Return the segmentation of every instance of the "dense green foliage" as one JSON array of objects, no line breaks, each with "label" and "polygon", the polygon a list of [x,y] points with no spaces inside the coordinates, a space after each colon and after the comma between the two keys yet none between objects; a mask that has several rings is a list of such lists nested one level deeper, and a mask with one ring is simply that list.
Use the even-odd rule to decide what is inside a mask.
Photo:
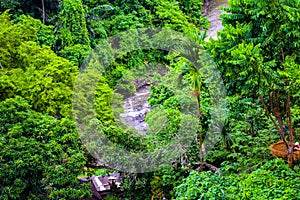
[{"label": "dense green foliage", "polygon": [[250,174],[243,173],[238,175],[227,172],[225,166],[225,172],[221,171],[221,175],[216,174],[209,171],[200,173],[193,172],[185,179],[183,183],[176,188],[176,199],[219,199],[299,199],[300,196],[299,191],[299,183],[298,174],[293,171],[280,159],[276,159],[266,163],[258,169]]},{"label": "dense green foliage", "polygon": [[[78,177],[97,175],[96,168],[107,168],[102,172],[108,174],[130,166],[134,168],[157,169],[146,173],[123,173],[122,193],[117,195],[121,199],[273,199],[300,199],[299,186],[299,162],[289,159],[288,166],[284,160],[274,159],[269,150],[270,145],[281,139],[288,141],[287,147],[291,156],[293,143],[299,140],[299,92],[300,58],[299,16],[300,0],[267,0],[263,1],[245,0],[229,0],[227,8],[222,9],[228,13],[221,15],[224,29],[219,32],[216,40],[204,41],[209,22],[201,13],[203,1],[135,0],[62,0],[58,1],[42,0],[1,0],[0,7],[0,199],[80,199],[91,197],[90,184],[79,183]],[[212,93],[217,93],[205,79],[202,69],[206,64],[202,57],[209,57],[205,49],[215,62],[225,86],[227,103],[226,107],[227,117],[218,142],[207,152],[202,144],[208,134],[213,117],[214,101]],[[124,112],[123,101],[145,86],[150,86],[148,102],[151,108],[145,112],[146,117],[141,120],[147,122],[149,128],[142,134],[122,122],[120,114]],[[182,40],[177,34],[146,31],[147,27],[178,31],[189,39]],[[181,140],[176,147],[168,146],[176,139]],[[95,152],[104,156],[99,160],[93,158]],[[87,71],[94,66],[101,74]],[[140,163],[146,156],[149,162]],[[209,79],[217,79],[214,72]],[[94,83],[95,91],[89,91]],[[123,154],[118,148],[128,152]],[[107,199],[117,199],[111,195]],[[101,159],[109,161],[103,164]],[[157,159],[163,162],[157,165]]]},{"label": "dense green foliage", "polygon": [[84,149],[80,142],[74,123],[71,119],[63,118],[59,120],[47,115],[42,114],[31,110],[29,105],[23,98],[17,97],[13,99],[8,99],[0,103],[0,161],[0,187],[1,191],[0,195],[0,199],[22,199],[25,197],[29,199],[44,199],[48,196],[51,199],[68,199],[85,197],[90,195],[87,185],[80,185],[76,177],[83,172],[83,168],[87,161],[86,156],[82,153]]},{"label": "dense green foliage", "polygon": [[38,40],[38,33],[34,26],[30,25],[35,22],[32,18],[21,17],[22,20],[15,24],[12,23],[9,18],[9,14],[5,11],[0,17],[1,30],[0,31],[1,44],[0,49],[1,55],[0,59],[1,67],[0,75],[1,100],[14,97],[18,95],[23,97],[29,101],[34,110],[52,115],[62,116],[66,116],[70,115],[72,87],[73,81],[77,71],[76,67],[69,61],[57,56],[48,46],[41,46],[37,44]]},{"label": "dense green foliage", "polygon": [[[292,152],[292,142],[296,140],[295,134],[298,124],[297,120],[298,106],[298,89],[299,87],[297,79],[293,74],[299,73],[299,53],[298,49],[299,43],[299,36],[295,33],[299,31],[299,27],[294,21],[298,19],[299,15],[295,12],[300,6],[298,1],[274,1],[257,3],[253,1],[233,1],[229,2],[230,8],[224,9],[230,13],[223,16],[224,30],[218,33],[219,39],[211,42],[207,45],[216,61],[223,75],[223,79],[226,83],[228,95],[239,102],[246,97],[250,105],[255,105],[259,100],[266,115],[277,130],[281,139],[285,140],[287,134],[289,142],[289,152]],[[288,130],[288,133],[285,132],[285,126]],[[291,160],[288,164],[292,165]]]}]

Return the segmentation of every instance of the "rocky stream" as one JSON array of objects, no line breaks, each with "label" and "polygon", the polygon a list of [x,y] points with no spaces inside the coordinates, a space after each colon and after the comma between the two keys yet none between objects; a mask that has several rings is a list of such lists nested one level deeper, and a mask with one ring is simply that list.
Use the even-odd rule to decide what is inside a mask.
[{"label": "rocky stream", "polygon": [[[144,119],[150,108],[149,104],[148,104],[147,100],[150,94],[149,89],[150,89],[149,85],[145,85],[139,88],[138,88],[135,94],[129,97],[124,100],[124,113],[120,115],[123,122],[130,127],[134,128],[142,133],[145,133],[148,127]],[[228,0],[211,0],[206,6],[207,6],[206,10],[205,17],[207,17],[210,22],[210,27],[207,33],[207,39],[211,37],[215,39],[217,34],[215,33],[223,28],[221,20],[219,16],[222,12],[219,7],[226,7],[228,4]]]}]

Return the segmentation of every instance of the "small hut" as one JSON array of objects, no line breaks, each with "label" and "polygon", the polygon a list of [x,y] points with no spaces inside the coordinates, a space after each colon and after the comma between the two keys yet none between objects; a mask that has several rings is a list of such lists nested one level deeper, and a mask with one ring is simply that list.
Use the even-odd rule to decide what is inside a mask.
[{"label": "small hut", "polygon": [[[121,182],[122,184],[122,178],[121,180],[120,174],[116,173],[117,174],[112,174],[109,176],[92,176],[90,180],[92,182],[92,186],[91,188],[93,196],[92,198],[84,199],[85,200],[99,200],[104,199],[107,195],[114,194],[112,195],[117,195],[121,193],[120,188]],[[82,178],[78,180],[81,182],[88,182],[89,180],[85,178]]]},{"label": "small hut", "polygon": [[100,196],[103,197],[108,196],[106,195],[120,193],[120,186],[122,182],[121,177],[120,179],[120,174],[113,174],[109,176],[92,176],[91,178],[92,184],[95,189]]}]

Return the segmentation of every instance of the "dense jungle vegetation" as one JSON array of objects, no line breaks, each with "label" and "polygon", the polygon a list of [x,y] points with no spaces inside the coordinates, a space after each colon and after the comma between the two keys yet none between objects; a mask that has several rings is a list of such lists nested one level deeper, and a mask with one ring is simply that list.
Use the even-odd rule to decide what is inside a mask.
[{"label": "dense jungle vegetation", "polygon": [[[17,199],[87,199],[92,197],[91,182],[79,183],[78,178],[119,172],[123,176],[122,192],[105,198],[108,199],[180,199],[188,199],[300,199],[300,163],[295,156],[294,143],[300,140],[300,0],[228,0],[228,7],[222,9],[227,13],[221,15],[224,28],[217,33],[217,39],[205,39],[206,31],[209,27],[209,22],[202,13],[206,1],[192,0],[55,0],[0,0],[0,200]],[[99,163],[88,150],[89,145],[80,138],[79,131],[81,119],[88,122],[86,131],[93,131],[96,124],[113,144],[130,152],[155,151],[156,147],[166,145],[181,131],[187,133],[190,145],[182,147],[182,155],[165,166],[161,166],[156,170],[143,173],[120,172],[117,163],[113,166]],[[140,71],[144,76],[156,79],[151,86],[148,101],[151,107],[145,119],[152,134],[139,135],[122,123],[115,113],[122,113],[122,108],[113,110],[112,104],[121,104],[124,97],[117,92],[121,90],[130,96],[138,89],[135,82]],[[210,148],[203,145],[212,121],[213,103],[212,92],[201,71],[203,53],[213,61],[224,83],[226,119],[220,131],[220,139]],[[79,108],[87,108],[86,101],[90,96],[74,91],[74,82],[86,65],[102,66],[111,53],[118,56],[107,64],[100,77],[90,74],[77,85],[88,88],[90,78],[97,78],[97,86],[93,94],[96,119],[90,119],[87,113],[74,113],[74,94]],[[191,39],[192,43],[175,46],[176,38],[171,34],[162,35],[136,31],[144,28],[161,28],[175,31]],[[272,156],[269,146],[282,140],[288,154],[285,160]],[[109,38],[119,34],[121,42],[125,38],[127,43],[109,44],[110,49],[100,48]],[[197,113],[193,116],[183,112],[185,105],[192,105],[190,109]],[[123,157],[122,162],[134,162],[128,157],[111,152],[114,157]],[[175,48],[165,49],[154,44],[174,44]],[[135,46],[140,41],[152,48],[139,48]],[[161,116],[166,116],[164,127],[160,123]],[[99,58],[92,57],[97,51],[102,53]],[[152,42],[149,35],[157,39]],[[151,68],[150,75],[145,72]],[[146,163],[145,168],[153,163]],[[203,147],[210,151],[204,152]]]}]

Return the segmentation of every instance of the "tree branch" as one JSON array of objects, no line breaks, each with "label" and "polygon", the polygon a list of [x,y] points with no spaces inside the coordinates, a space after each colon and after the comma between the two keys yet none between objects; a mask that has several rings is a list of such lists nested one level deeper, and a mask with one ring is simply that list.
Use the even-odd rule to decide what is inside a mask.
[{"label": "tree branch", "polygon": [[[288,149],[288,145],[285,139],[284,131],[283,133],[282,130],[275,121],[271,115],[264,101],[262,96],[260,94],[259,96],[264,108],[265,109],[268,116],[271,120],[275,126],[279,133],[281,137],[281,138]],[[279,120],[279,125],[280,123],[280,121],[278,117],[277,120]],[[272,101],[272,99],[269,100]]]},{"label": "tree branch", "polygon": [[285,58],[284,50],[282,46],[283,45],[279,45],[281,46],[282,58],[282,62],[284,62]]},{"label": "tree branch", "polygon": [[293,56],[298,50],[298,46],[293,53],[290,55]]},{"label": "tree branch", "polygon": [[268,116],[271,120],[275,126],[276,128],[279,132],[280,134],[280,128],[279,127],[271,115],[268,108],[267,107],[264,101],[262,96],[260,94],[259,96],[261,101],[266,112]]},{"label": "tree branch", "polygon": [[[279,96],[279,88],[277,94],[277,96],[274,89],[273,90],[273,95],[276,107],[276,111],[277,111],[275,116],[279,118],[281,118],[280,108],[278,96]],[[281,126],[280,128],[282,128]]]},{"label": "tree branch", "polygon": [[292,127],[292,119],[290,109],[290,95],[288,91],[287,93],[287,103],[286,107],[287,111],[287,120],[289,128],[289,130],[290,142],[289,147],[292,147],[293,145],[293,141],[294,137],[293,133],[294,131]]},{"label": "tree branch", "polygon": [[[274,114],[275,113],[274,108],[273,102],[273,98],[270,93],[271,93],[269,89],[268,94],[268,96],[270,103],[271,112]],[[275,114],[275,116],[276,116],[276,115]]]}]

